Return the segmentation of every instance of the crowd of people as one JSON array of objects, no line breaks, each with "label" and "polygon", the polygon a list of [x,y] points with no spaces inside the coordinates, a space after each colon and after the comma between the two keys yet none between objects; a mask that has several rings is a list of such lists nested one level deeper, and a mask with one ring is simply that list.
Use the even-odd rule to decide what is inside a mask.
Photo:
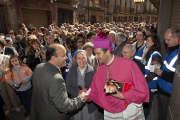
[{"label": "crowd of people", "polygon": [[[88,25],[84,23],[71,25],[67,23],[57,26],[53,23],[46,28],[44,27],[37,28],[31,24],[27,27],[23,23],[19,26],[19,30],[15,33],[12,29],[8,29],[5,33],[0,33],[0,49],[1,53],[0,58],[0,75],[1,81],[0,88],[1,92],[0,101],[0,119],[5,120],[5,117],[11,110],[20,111],[20,104],[23,104],[26,110],[24,117],[30,117],[31,120],[57,120],[61,119],[66,120],[98,120],[98,110],[103,110],[104,120],[145,120],[148,116],[151,110],[154,93],[158,93],[158,120],[165,120],[171,94],[179,47],[178,41],[179,37],[179,28],[171,28],[166,31],[164,35],[167,51],[167,53],[164,60],[161,55],[161,44],[157,31],[157,23],[143,22],[118,22],[104,23],[106,22],[91,24],[89,21]],[[112,88],[110,87],[105,90],[105,85],[112,80],[122,86]],[[113,91],[113,93],[106,93],[106,91]]]}]

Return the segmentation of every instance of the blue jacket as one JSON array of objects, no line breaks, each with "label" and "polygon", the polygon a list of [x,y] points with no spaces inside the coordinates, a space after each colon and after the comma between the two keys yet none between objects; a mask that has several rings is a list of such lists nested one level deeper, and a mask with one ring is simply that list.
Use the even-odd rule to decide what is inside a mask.
[{"label": "blue jacket", "polygon": [[[140,62],[141,62],[142,58],[143,51],[145,47],[146,42],[144,41],[143,45],[142,45],[138,51],[136,51],[134,58]],[[136,47],[137,43],[136,41],[133,45],[136,49]]]},{"label": "blue jacket", "polygon": [[[161,69],[163,71],[171,72],[175,72],[176,68],[176,64],[178,56],[178,53],[179,49],[178,49],[174,51],[170,54],[168,54],[169,52],[166,54],[165,59],[163,63],[163,65]],[[158,84],[161,89],[162,89],[166,92],[170,94],[171,94],[172,88],[173,83],[166,82],[165,80],[160,77],[158,77]]]},{"label": "blue jacket", "polygon": [[[145,77],[149,74],[150,70],[150,66],[152,61],[152,57],[153,58],[157,56],[161,57],[162,58],[161,54],[157,51],[153,51],[155,52],[151,52],[149,59],[146,61],[145,66]],[[157,89],[157,81],[158,77],[154,77],[156,78],[152,78],[154,79],[148,83],[149,88],[152,89]]]},{"label": "blue jacket", "polygon": [[[66,80],[67,75],[69,70],[70,64],[70,59],[68,55],[68,52],[66,50],[66,55],[68,58],[67,60],[66,58],[66,63],[65,74],[64,79]],[[71,58],[72,60],[75,54],[78,49],[77,49],[73,51],[71,55]],[[71,60],[71,62],[72,62],[72,61]]]}]

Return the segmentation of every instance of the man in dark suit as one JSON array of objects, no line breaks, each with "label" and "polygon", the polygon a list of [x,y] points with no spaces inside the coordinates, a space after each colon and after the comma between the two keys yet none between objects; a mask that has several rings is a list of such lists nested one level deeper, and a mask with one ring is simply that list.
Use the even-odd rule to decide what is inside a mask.
[{"label": "man in dark suit", "polygon": [[72,99],[69,99],[67,93],[64,79],[60,73],[60,68],[65,66],[67,57],[65,48],[62,45],[58,44],[53,44],[47,49],[46,53],[46,57],[47,63],[43,63],[38,65],[35,70],[32,77],[33,89],[32,103],[31,110],[30,120],[69,120],[69,116],[66,113],[77,109],[81,107],[88,98],[88,97],[84,92],[77,97]]},{"label": "man in dark suit", "polygon": [[131,59],[132,60],[137,63],[138,66],[143,74],[144,76],[145,74],[145,68],[144,64],[143,64],[135,59],[134,58],[134,57],[136,50],[134,46],[130,44],[126,44],[123,48],[122,52],[122,56],[125,58]]},{"label": "man in dark suit", "polygon": [[116,34],[115,37],[115,41],[117,46],[116,47],[114,51],[113,50],[113,54],[117,56],[122,57],[122,53],[121,55],[122,50],[125,45],[126,37],[124,34],[125,33],[120,32]]}]

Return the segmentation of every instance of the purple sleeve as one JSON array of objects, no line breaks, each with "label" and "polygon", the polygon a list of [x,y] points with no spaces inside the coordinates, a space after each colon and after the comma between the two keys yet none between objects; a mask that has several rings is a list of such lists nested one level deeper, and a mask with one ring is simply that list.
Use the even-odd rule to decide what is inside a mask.
[{"label": "purple sleeve", "polygon": [[129,76],[130,82],[133,84],[131,88],[127,92],[123,93],[125,99],[128,105],[129,104],[132,102],[139,104],[140,104],[144,102],[149,102],[149,88],[144,76],[143,75],[136,64],[132,63],[131,67],[130,65],[130,70],[129,74],[132,74],[130,75]]}]

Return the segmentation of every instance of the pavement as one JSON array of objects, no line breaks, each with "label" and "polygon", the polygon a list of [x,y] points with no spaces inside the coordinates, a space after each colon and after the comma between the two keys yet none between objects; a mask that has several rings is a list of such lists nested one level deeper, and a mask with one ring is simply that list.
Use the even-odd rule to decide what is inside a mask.
[{"label": "pavement", "polygon": [[[10,112],[7,116],[7,119],[10,120],[29,120],[29,117],[24,117],[24,115],[26,111],[24,107],[22,106],[21,105],[21,110],[18,112],[14,111],[16,110]],[[157,94],[155,94],[153,100],[152,108],[150,113],[147,119],[145,120],[157,120],[158,116],[158,103]],[[99,117],[98,115],[99,120],[103,120],[103,114],[99,112]]]}]

